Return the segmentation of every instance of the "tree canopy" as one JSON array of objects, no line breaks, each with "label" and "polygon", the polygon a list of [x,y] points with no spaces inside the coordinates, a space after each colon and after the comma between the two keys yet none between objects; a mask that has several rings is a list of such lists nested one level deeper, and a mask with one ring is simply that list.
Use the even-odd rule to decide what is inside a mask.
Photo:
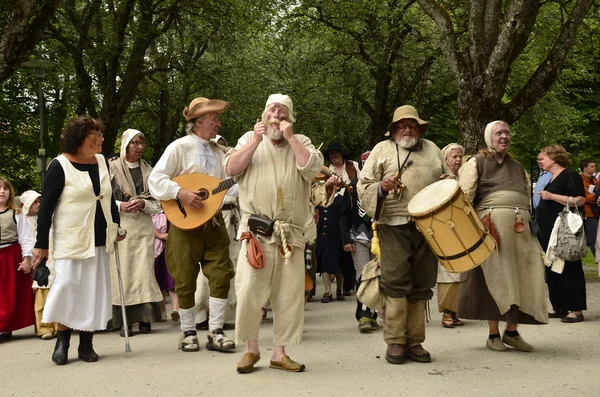
[{"label": "tree canopy", "polygon": [[281,92],[292,96],[297,122],[293,129],[310,137],[316,145],[335,139],[353,151],[355,157],[382,139],[395,107],[412,103],[431,126],[426,137],[440,146],[459,141],[472,153],[483,146],[483,130],[487,122],[501,118],[511,123],[514,132],[511,152],[527,166],[540,148],[551,143],[562,143],[576,160],[600,155],[599,75],[600,22],[599,5],[591,0],[560,0],[543,2],[532,0],[379,0],[210,0],[199,2],[184,2],[173,0],[16,0],[13,7],[0,6],[0,17],[5,24],[0,30],[0,142],[6,153],[0,172],[16,182],[40,186],[35,167],[39,137],[37,83],[32,71],[20,66],[23,61],[34,58],[52,61],[57,65],[48,70],[42,85],[47,104],[45,145],[50,158],[60,153],[60,133],[67,119],[84,113],[101,118],[106,126],[104,153],[118,152],[120,134],[129,127],[143,131],[147,137],[146,159],[154,164],[169,143],[184,133],[182,109],[196,96],[224,99],[232,105],[221,117],[221,133],[231,145],[255,124],[270,93]]}]

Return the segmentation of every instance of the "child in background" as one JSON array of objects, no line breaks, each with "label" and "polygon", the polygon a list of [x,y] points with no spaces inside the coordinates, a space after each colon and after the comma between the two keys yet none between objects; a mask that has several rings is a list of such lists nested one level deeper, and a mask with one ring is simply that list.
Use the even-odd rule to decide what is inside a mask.
[{"label": "child in background", "polygon": [[168,235],[168,221],[166,215],[162,212],[152,215],[152,220],[155,232],[155,276],[164,299],[161,303],[162,320],[166,319],[166,304],[165,306],[167,291],[170,296],[172,305],[171,319],[174,321],[179,321],[178,304],[178,298],[174,290],[175,286],[174,281],[168,272],[165,255],[166,240]]},{"label": "child in background", "polygon": [[12,339],[12,331],[27,327],[35,324],[34,305],[34,296],[31,287],[31,272],[33,268],[31,257],[35,242],[25,216],[15,202],[14,190],[10,182],[5,177],[0,177],[0,341]]},{"label": "child in background", "polygon": [[[35,292],[35,306],[34,306],[36,321],[36,335],[45,340],[51,340],[56,334],[56,323],[42,323],[43,311],[53,276],[53,262],[50,258],[45,265],[48,270],[43,275],[42,271],[45,270],[41,264],[34,274],[34,279],[32,287]],[[33,236],[37,236],[37,217],[40,206],[40,199],[41,195],[37,192],[33,190],[26,190],[20,197],[23,215],[25,214]],[[35,277],[35,275],[40,275],[40,278]]]}]

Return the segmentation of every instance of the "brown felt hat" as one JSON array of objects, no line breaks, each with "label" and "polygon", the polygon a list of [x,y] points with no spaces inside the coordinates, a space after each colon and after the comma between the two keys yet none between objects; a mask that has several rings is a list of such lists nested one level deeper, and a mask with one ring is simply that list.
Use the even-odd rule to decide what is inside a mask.
[{"label": "brown felt hat", "polygon": [[428,130],[429,124],[425,121],[420,118],[416,109],[412,106],[408,105],[404,105],[396,109],[394,113],[392,122],[388,126],[388,130],[385,134],[385,136],[390,136],[390,134],[393,130],[394,124],[403,119],[413,119],[418,122],[421,135],[424,134]]},{"label": "brown felt hat", "polygon": [[223,100],[211,99],[201,97],[193,99],[188,107],[184,107],[183,114],[186,120],[189,121],[207,114],[214,113],[220,114],[224,111],[229,107],[229,103]]}]

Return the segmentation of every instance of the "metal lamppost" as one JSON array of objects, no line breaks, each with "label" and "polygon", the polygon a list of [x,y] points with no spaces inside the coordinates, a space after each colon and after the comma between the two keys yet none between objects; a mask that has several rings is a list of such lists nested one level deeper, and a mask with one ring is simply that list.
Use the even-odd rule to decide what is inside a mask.
[{"label": "metal lamppost", "polygon": [[23,63],[23,66],[35,69],[35,76],[38,81],[38,86],[39,90],[38,94],[40,122],[40,146],[38,154],[39,156],[39,165],[38,169],[40,172],[42,183],[44,178],[46,169],[46,155],[44,145],[45,126],[44,113],[45,104],[42,83],[45,77],[45,69],[51,67],[55,66],[55,63],[49,61],[39,60],[32,60]]}]

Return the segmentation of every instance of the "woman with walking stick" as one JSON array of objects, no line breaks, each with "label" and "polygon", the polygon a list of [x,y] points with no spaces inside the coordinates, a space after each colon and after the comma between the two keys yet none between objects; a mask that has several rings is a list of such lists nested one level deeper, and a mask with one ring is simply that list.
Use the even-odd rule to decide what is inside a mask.
[{"label": "woman with walking stick", "polygon": [[[80,338],[78,357],[87,362],[93,362],[99,359],[92,346],[93,332],[104,329],[111,316],[111,293],[109,263],[109,253],[113,252],[115,240],[123,240],[127,233],[118,226],[120,218],[112,193],[108,163],[100,153],[103,141],[102,122],[84,115],[68,121],[62,136],[63,153],[50,163],[43,184],[40,210],[38,217],[38,234],[33,256],[35,267],[48,255],[50,244],[55,262],[55,278],[49,292],[43,317],[43,323],[57,322],[57,340],[52,359],[58,366],[68,363],[68,352],[72,328],[78,330]],[[52,226],[52,239],[49,233]]]}]

